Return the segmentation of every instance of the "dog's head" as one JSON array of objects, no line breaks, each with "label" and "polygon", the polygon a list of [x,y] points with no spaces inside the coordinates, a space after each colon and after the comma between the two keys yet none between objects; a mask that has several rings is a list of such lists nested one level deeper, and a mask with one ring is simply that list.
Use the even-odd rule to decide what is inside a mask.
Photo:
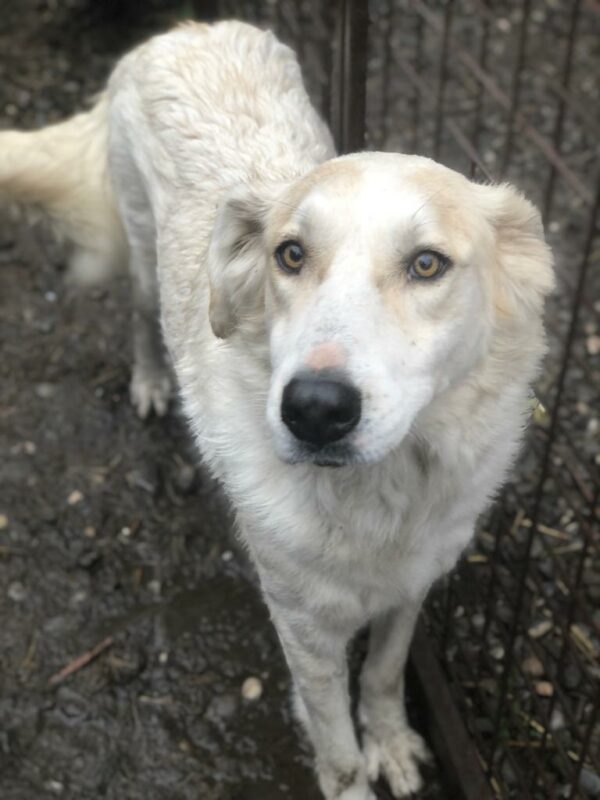
[{"label": "dog's head", "polygon": [[424,407],[467,377],[488,351],[499,317],[521,329],[531,319],[538,328],[544,296],[552,286],[551,256],[545,244],[538,212],[510,186],[481,186],[425,158],[375,153],[344,157],[327,162],[293,184],[272,188],[256,195],[243,189],[226,200],[219,213],[208,253],[211,288],[210,319],[215,335],[226,338],[257,316],[266,320],[270,339],[271,377],[266,414],[278,455],[287,462],[309,461],[325,466],[379,461],[402,441]]}]

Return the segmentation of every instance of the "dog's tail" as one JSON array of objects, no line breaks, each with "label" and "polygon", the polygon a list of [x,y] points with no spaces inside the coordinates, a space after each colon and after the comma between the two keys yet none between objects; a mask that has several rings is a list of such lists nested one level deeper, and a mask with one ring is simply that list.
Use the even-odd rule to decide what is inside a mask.
[{"label": "dog's tail", "polygon": [[126,260],[126,242],[110,181],[108,167],[108,104],[106,95],[102,94],[94,107],[63,122],[32,132],[0,131],[0,206],[4,203],[23,209],[31,220],[41,215],[50,222],[59,239],[65,242],[72,275],[78,283],[91,284],[101,281],[120,269]]}]

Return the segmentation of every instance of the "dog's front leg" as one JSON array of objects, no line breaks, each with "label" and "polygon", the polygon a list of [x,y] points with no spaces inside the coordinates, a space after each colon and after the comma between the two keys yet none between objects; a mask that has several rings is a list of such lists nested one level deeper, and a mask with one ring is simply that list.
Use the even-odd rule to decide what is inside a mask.
[{"label": "dog's front leg", "polygon": [[326,800],[376,800],[369,787],[364,758],[357,743],[350,712],[346,647],[349,636],[340,631],[320,630],[313,614],[305,614],[296,610],[291,613],[279,606],[271,597],[269,604],[294,682],[298,715],[315,749],[317,772],[320,786]]},{"label": "dog's front leg", "polygon": [[372,623],[368,654],[361,676],[361,697],[359,714],[363,730],[363,744],[369,777],[374,780],[382,773],[386,776],[395,797],[400,798],[410,795],[418,790],[422,784],[418,763],[427,760],[429,756],[426,746],[420,736],[410,728],[407,718],[404,700],[404,670],[409,647],[421,603],[419,602],[386,613]]}]

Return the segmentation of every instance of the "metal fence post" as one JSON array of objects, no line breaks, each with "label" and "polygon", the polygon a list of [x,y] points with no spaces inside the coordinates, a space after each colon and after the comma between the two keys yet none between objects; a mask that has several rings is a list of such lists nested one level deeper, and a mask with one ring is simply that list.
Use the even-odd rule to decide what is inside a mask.
[{"label": "metal fence post", "polygon": [[192,4],[194,12],[194,16],[198,19],[207,22],[219,19],[221,10],[219,0],[193,0]]},{"label": "metal fence post", "polygon": [[364,149],[365,139],[366,79],[368,27],[369,21],[368,0],[336,0],[335,14],[334,53],[332,73],[332,87],[331,125],[338,152],[345,153]]}]

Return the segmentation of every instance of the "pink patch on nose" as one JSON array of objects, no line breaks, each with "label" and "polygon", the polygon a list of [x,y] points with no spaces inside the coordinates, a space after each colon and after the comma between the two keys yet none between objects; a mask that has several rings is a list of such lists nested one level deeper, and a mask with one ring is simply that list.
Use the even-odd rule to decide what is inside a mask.
[{"label": "pink patch on nose", "polygon": [[343,348],[339,345],[332,342],[319,344],[311,350],[306,359],[306,365],[312,369],[319,370],[330,368],[339,368],[344,366],[345,362],[345,354]]}]

